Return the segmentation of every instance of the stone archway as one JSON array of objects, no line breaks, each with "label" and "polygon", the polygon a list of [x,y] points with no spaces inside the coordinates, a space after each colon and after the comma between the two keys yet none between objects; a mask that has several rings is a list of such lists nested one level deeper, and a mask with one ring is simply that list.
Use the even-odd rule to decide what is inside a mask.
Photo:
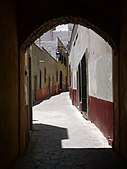
[{"label": "stone archway", "polygon": [[22,49],[25,50],[31,45],[33,44],[35,40],[41,36],[41,35],[54,27],[58,26],[58,25],[71,23],[76,24],[78,24],[93,30],[95,32],[108,42],[111,46],[115,53],[117,50],[116,44],[113,40],[108,34],[100,29],[100,28],[88,21],[83,18],[80,17],[66,16],[65,17],[55,18],[46,22],[43,24],[37,29],[28,36],[25,40],[21,46]]},{"label": "stone archway", "polygon": [[[48,30],[57,25],[63,23],[68,23],[70,22],[80,24],[92,29],[107,41],[113,48],[113,68],[114,76],[113,74],[114,88],[114,97],[115,125],[115,149],[127,160],[127,106],[127,84],[126,86],[127,78],[127,59],[126,55],[127,51],[127,21],[126,17],[127,13],[127,2],[123,1],[103,0],[94,1],[90,0],[77,0],[79,1],[71,0],[56,0],[52,1],[48,0],[44,1],[40,0],[37,2],[29,0],[16,1],[12,0],[10,1],[1,1],[0,10],[1,8],[0,23],[1,24],[0,31],[1,42],[0,49],[0,65],[1,69],[0,73],[1,87],[1,96],[0,98],[2,118],[0,128],[0,134],[2,139],[0,141],[0,149],[2,153],[0,155],[2,163],[0,166],[7,166],[19,153],[20,148],[22,153],[24,150],[24,139],[25,135],[23,129],[24,124],[19,119],[23,119],[24,111],[23,88],[24,82],[23,78],[24,74],[24,51],[33,43],[35,39]],[[19,139],[20,132],[22,140]],[[20,124],[22,128],[20,129]]]},{"label": "stone archway", "polygon": [[[28,36],[25,40],[21,46],[21,50],[26,51],[27,48],[31,45],[32,45],[35,40],[41,36],[41,35],[54,27],[58,26],[58,25],[70,23],[77,24],[79,24],[90,29],[91,29],[101,36],[106,41],[107,41],[112,48],[113,52],[113,85],[114,109],[114,143],[113,148],[119,151],[119,98],[118,94],[119,92],[118,75],[119,77],[118,70],[118,53],[117,46],[115,42],[107,33],[102,30],[97,26],[91,23],[83,18],[79,17],[66,16],[66,17],[55,18],[46,22],[43,24]],[[21,80],[22,82],[22,79]]]}]

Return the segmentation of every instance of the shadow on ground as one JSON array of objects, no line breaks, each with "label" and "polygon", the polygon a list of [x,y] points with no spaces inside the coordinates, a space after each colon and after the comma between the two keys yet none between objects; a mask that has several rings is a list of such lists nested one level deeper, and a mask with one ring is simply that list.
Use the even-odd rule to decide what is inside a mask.
[{"label": "shadow on ground", "polygon": [[109,149],[103,148],[62,148],[61,144],[61,140],[66,139],[68,139],[67,129],[49,125],[43,124],[34,124],[33,126],[33,130],[30,142],[28,147],[26,151],[22,157],[16,161],[14,165],[10,168],[13,169],[126,169],[127,167],[126,167],[124,162],[110,147]]}]

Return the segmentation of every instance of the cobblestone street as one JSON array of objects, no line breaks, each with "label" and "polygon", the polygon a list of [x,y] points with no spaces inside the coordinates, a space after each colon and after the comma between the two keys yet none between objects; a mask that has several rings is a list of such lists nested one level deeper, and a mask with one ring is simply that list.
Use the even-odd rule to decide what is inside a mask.
[{"label": "cobblestone street", "polygon": [[65,92],[50,98],[33,107],[33,129],[29,145],[26,151],[21,158],[16,161],[15,165],[10,168],[13,169],[125,169],[123,162],[120,158],[112,149],[108,144],[106,139],[100,131],[94,124],[89,121],[84,119],[79,111],[72,105],[68,92]]}]

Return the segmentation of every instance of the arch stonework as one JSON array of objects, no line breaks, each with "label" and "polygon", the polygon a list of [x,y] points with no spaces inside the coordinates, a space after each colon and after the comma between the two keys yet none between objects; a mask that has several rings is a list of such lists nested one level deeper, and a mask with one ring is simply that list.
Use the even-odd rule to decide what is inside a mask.
[{"label": "arch stonework", "polygon": [[103,38],[109,43],[115,52],[117,50],[116,45],[112,38],[106,33],[100,29],[100,28],[86,20],[80,17],[66,16],[65,17],[55,18],[46,22],[43,24],[37,29],[29,35],[23,43],[21,47],[24,51],[31,45],[35,42],[34,41],[38,38],[44,33],[48,31],[54,27],[58,26],[58,25],[71,23],[76,24],[78,24],[93,30],[95,32]]},{"label": "arch stonework", "polygon": [[[118,52],[119,42],[118,44],[119,36],[119,26],[116,22],[108,27],[108,21],[106,20],[104,26],[103,21],[101,24],[101,19],[99,24],[98,25],[98,20],[94,22],[91,22],[87,19],[85,19],[84,14],[80,14],[76,16],[76,14],[70,15],[69,14],[61,16],[62,15],[58,13],[56,16],[57,17],[54,17],[54,13],[52,17],[51,16],[50,18],[48,14],[48,18],[37,21],[37,26],[34,25],[31,29],[31,24],[36,20],[39,15],[39,14],[33,17],[33,21],[32,22],[32,17],[28,19],[28,23],[27,21],[24,25],[26,25],[26,32],[23,33],[21,32],[22,37],[20,37],[20,42],[19,46],[21,50],[25,52],[29,46],[30,47],[33,44],[35,40],[41,36],[42,34],[59,25],[64,24],[72,23],[74,24],[78,24],[88,28],[89,29],[91,29],[99,35],[107,42],[109,43],[113,50],[113,84],[114,108],[114,113],[115,111],[114,118],[115,119],[114,126],[114,145],[113,145],[116,150],[119,151],[119,120],[118,122],[119,114],[119,86],[118,81],[119,77],[118,66]],[[105,17],[104,15],[104,19],[108,19]],[[102,23],[102,26],[98,26],[101,25]],[[116,30],[112,30],[115,29],[116,27]]]},{"label": "arch stonework", "polygon": [[115,44],[118,46],[119,45],[120,27],[120,22],[122,2],[116,2],[109,0],[102,0],[104,1],[99,0],[94,2],[93,0],[77,0],[79,1],[71,0],[64,0],[58,1],[60,0],[49,1],[51,0],[42,1],[40,0],[36,3],[32,1],[28,0],[22,0],[17,3],[17,16],[18,14],[17,21],[18,25],[19,43],[19,47],[21,47],[25,49],[29,46],[41,35],[45,32],[58,25],[63,24],[70,23],[79,24],[86,27],[90,28],[102,37],[114,48]]},{"label": "arch stonework", "polygon": [[29,46],[33,44],[35,40],[41,36],[42,34],[59,25],[64,24],[72,23],[74,24],[78,24],[93,30],[95,32],[99,35],[106,41],[107,41],[112,48],[113,52],[113,86],[114,112],[115,112],[114,117],[114,139],[115,141],[113,147],[118,150],[119,148],[119,126],[118,128],[119,124],[118,118],[119,114],[118,109],[119,111],[119,97],[118,93],[119,89],[118,82],[118,49],[117,42],[116,42],[105,32],[97,26],[92,23],[81,17],[65,16],[63,17],[55,18],[51,20],[49,20],[44,23],[38,28],[32,32],[31,33],[25,40],[22,44],[21,46],[21,50],[22,50],[25,52]]}]

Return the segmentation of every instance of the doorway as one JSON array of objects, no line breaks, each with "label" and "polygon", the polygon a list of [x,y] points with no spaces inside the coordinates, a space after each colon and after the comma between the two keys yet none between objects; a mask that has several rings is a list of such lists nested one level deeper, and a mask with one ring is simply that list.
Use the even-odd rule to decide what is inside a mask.
[{"label": "doorway", "polygon": [[62,71],[60,71],[60,90],[62,90]]},{"label": "doorway", "polygon": [[86,67],[86,60],[85,53],[81,61],[81,80],[82,78],[81,82],[81,86],[82,86],[81,90],[81,94],[79,95],[82,95],[82,111],[87,112],[87,106],[88,108],[87,103],[87,99],[88,101],[87,97],[88,99],[87,92],[87,82]]}]

